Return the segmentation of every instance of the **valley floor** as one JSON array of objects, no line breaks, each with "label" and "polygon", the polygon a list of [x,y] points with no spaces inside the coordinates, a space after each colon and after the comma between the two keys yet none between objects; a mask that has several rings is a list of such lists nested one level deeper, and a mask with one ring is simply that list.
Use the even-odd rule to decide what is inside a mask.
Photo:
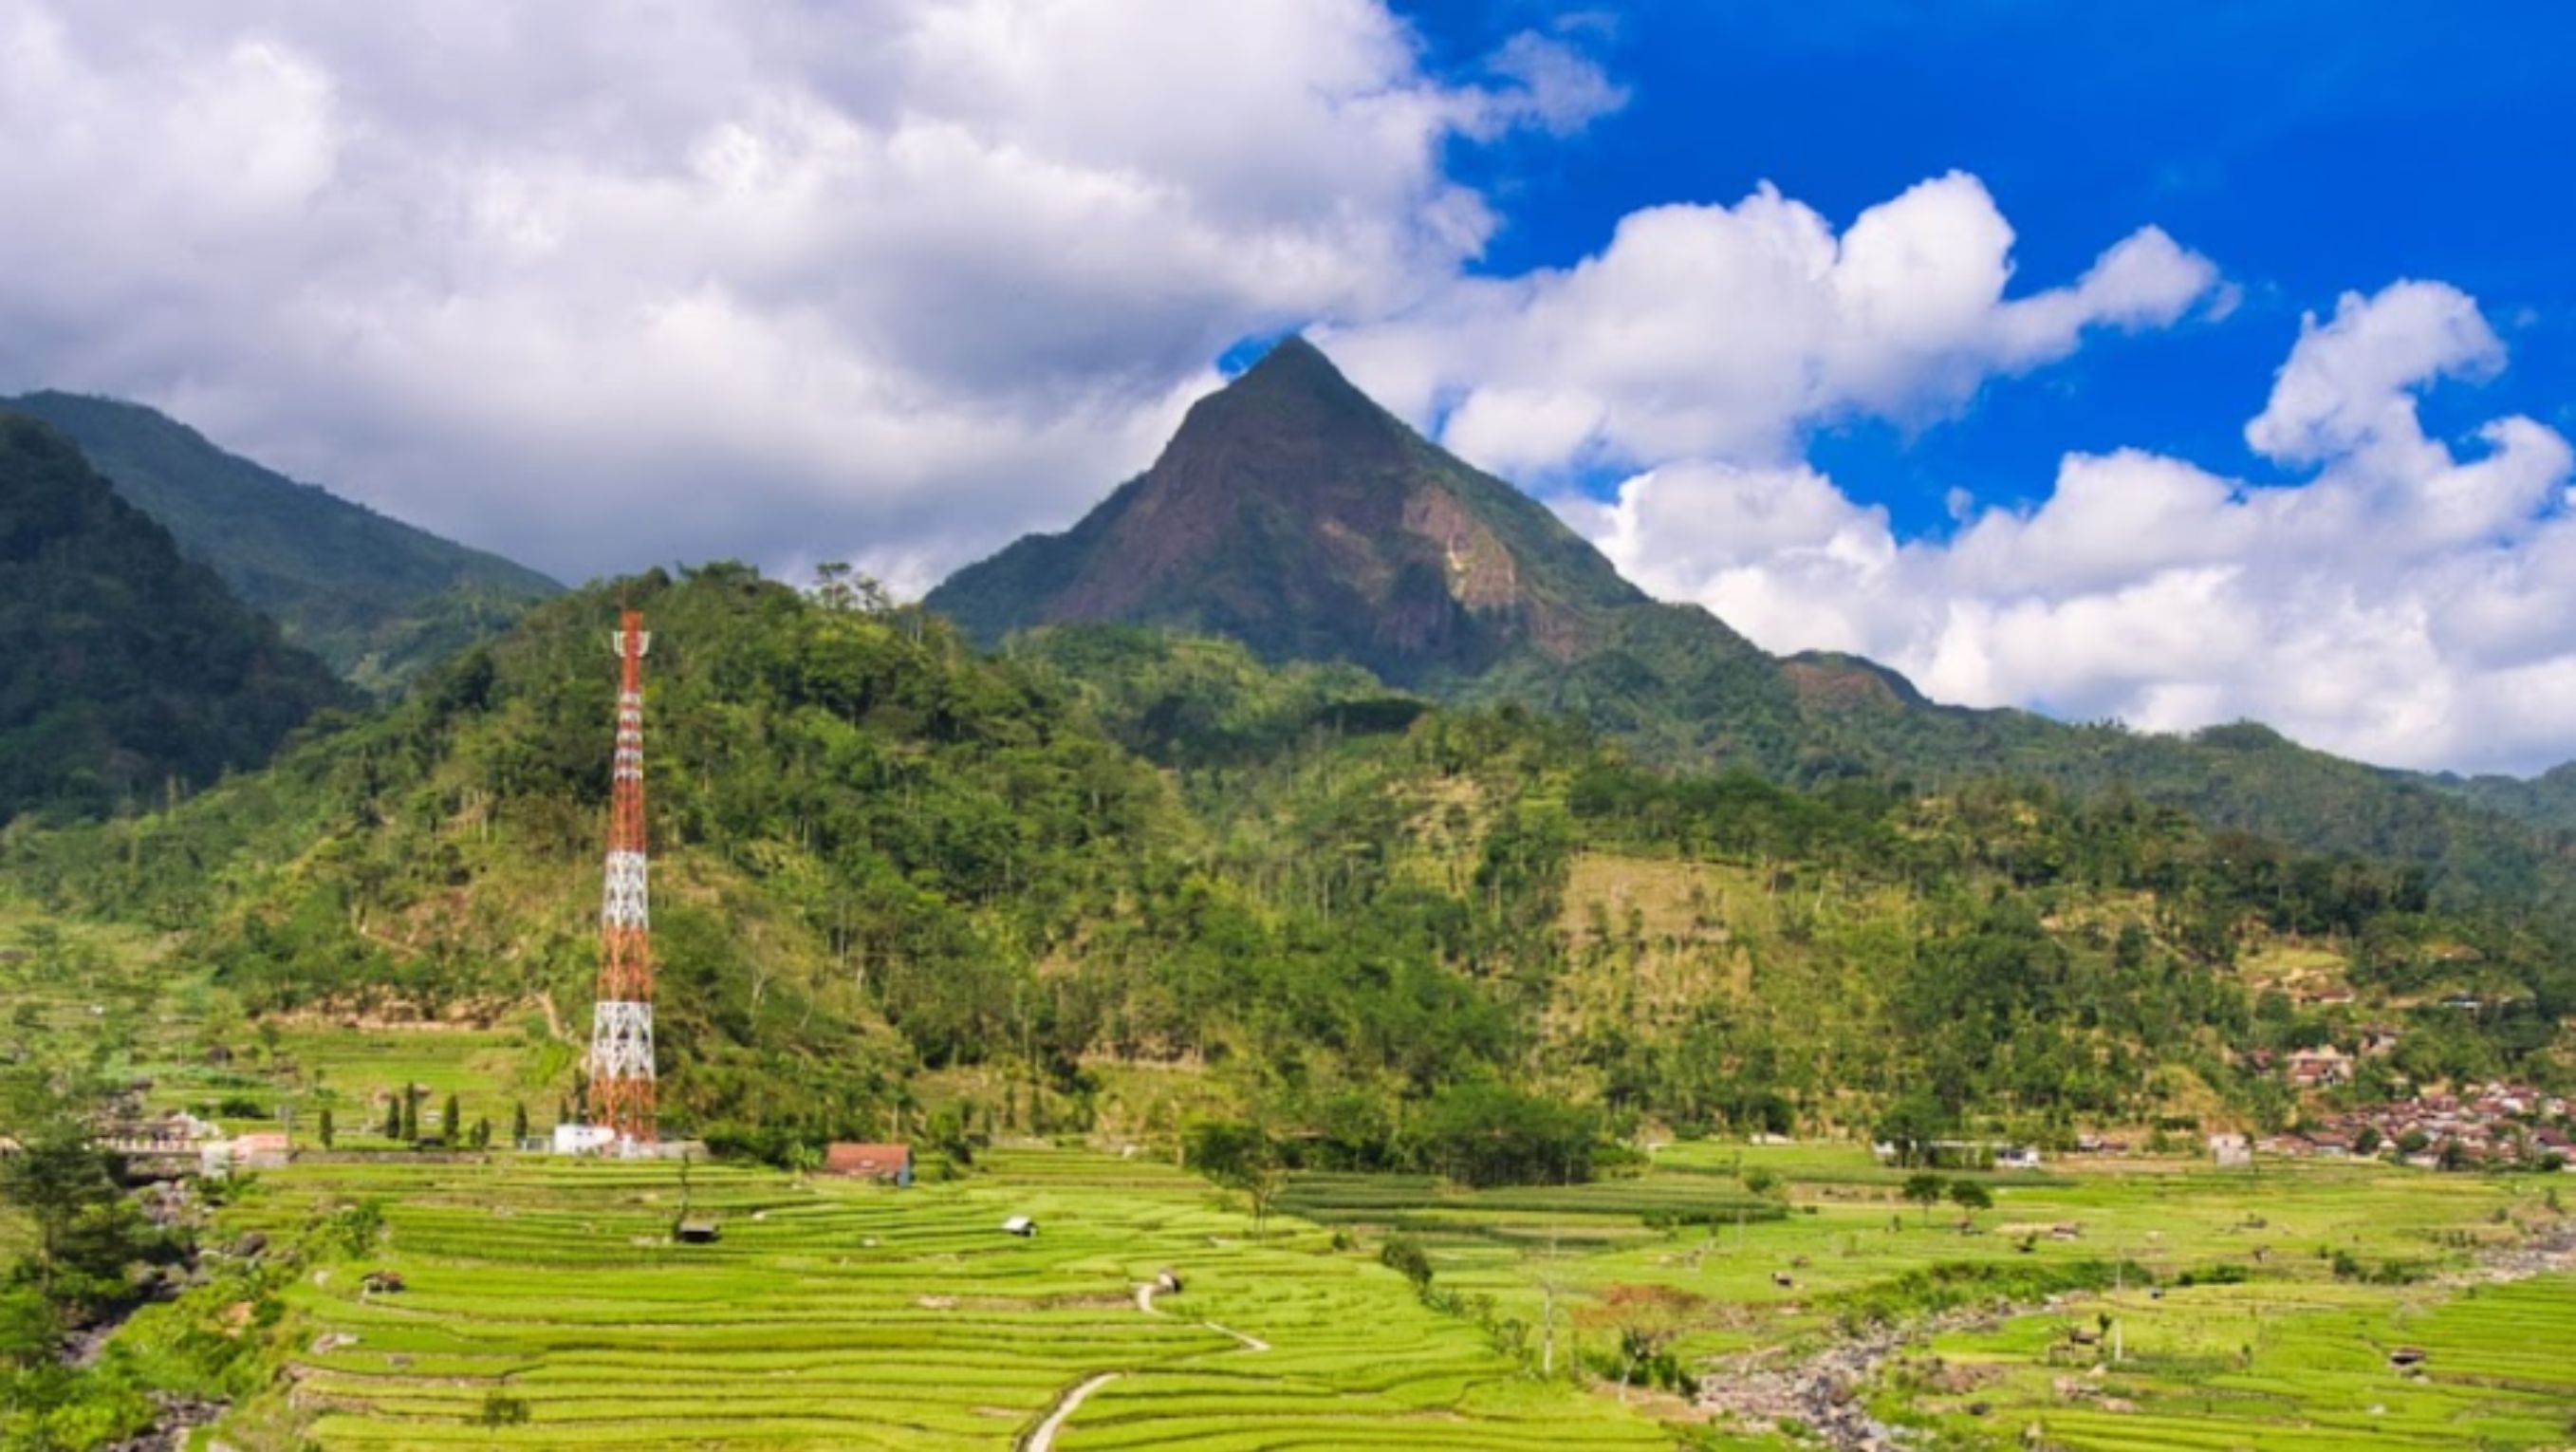
[{"label": "valley floor", "polygon": [[[1867,1383],[1814,1389],[1944,1447],[2545,1447],[2565,1444],[2576,1409],[2576,1279],[2546,1183],[2304,1164],[2225,1173],[2179,1165],[1991,1179],[1996,1206],[1972,1218],[1897,1201],[1897,1176],[1851,1148],[1670,1146],[1647,1178],[1568,1191],[1459,1194],[1422,1180],[1316,1177],[1296,1182],[1264,1233],[1198,1181],[1149,1160],[1076,1150],[993,1150],[970,1176],[903,1191],[743,1168],[617,1164],[506,1157],[489,1164],[307,1163],[261,1176],[221,1212],[218,1240],[258,1228],[282,1240],[341,1206],[380,1205],[382,1239],[293,1285],[291,1365],[269,1398],[235,1409],[245,1446],[287,1433],[328,1448],[663,1446],[1112,1449],[1786,1447],[1802,1431],[1850,1447],[1809,1418],[1779,1428],[1726,1416],[1737,1383],[1866,1365]],[[1699,1398],[1615,1386],[1638,1286],[1669,1287],[1671,1349],[1709,1377]],[[1663,1230],[1677,1206],[1748,1206],[1740,1175],[1779,1175],[1786,1215]],[[1435,1307],[1378,1262],[1374,1247],[1401,1232],[1431,1251]],[[685,1208],[722,1228],[715,1245],[671,1243]],[[1836,1352],[1867,1337],[1892,1344],[1863,1362]],[[397,1272],[401,1291],[368,1293],[361,1274]],[[1014,1214],[1039,1222],[1026,1240],[1001,1229]],[[1184,1289],[1138,1295],[1167,1269]]]}]

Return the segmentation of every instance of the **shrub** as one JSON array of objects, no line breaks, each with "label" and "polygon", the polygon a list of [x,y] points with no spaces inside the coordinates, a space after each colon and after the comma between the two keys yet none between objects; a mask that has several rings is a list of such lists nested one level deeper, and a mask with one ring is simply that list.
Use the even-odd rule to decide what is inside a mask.
[{"label": "shrub", "polygon": [[1435,1274],[1426,1251],[1419,1241],[1411,1237],[1398,1235],[1384,1242],[1380,1252],[1381,1263],[1399,1272],[1412,1284],[1418,1294],[1427,1293]]}]

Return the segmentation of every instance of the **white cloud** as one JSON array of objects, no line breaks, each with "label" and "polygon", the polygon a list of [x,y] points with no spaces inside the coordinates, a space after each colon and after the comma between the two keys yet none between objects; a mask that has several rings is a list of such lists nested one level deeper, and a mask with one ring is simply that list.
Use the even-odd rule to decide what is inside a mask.
[{"label": "white cloud", "polygon": [[1525,127],[1563,133],[1621,102],[1620,91],[1559,41],[1514,39],[1472,84],[1426,76],[1409,33],[1374,0],[912,0],[848,7],[690,0],[645,11],[597,0],[529,7],[404,0],[354,7],[295,0],[244,8],[155,0],[104,9],[55,0],[0,0],[0,384],[113,391],[168,406],[226,443],[419,521],[575,575],[675,557],[867,554],[921,578],[1028,527],[1061,523],[1150,456],[1222,347],[1251,331],[1401,308],[1453,276],[1496,225],[1484,200],[1443,173],[1444,147]]},{"label": "white cloud", "polygon": [[2076,283],[2008,299],[2013,231],[1977,178],[1952,172],[1864,212],[1838,236],[1820,214],[1766,186],[1734,206],[1673,205],[1624,217],[1607,248],[1570,269],[1461,284],[1398,318],[1332,334],[1333,354],[1389,406],[1416,418],[1444,417],[1443,440],[1486,467],[1528,477],[1587,462],[1647,463],[1693,457],[1783,462],[1807,424],[1860,412],[1919,422],[1960,406],[1987,377],[2026,370],[2069,354],[2087,329],[2166,326],[2200,302],[2221,309],[2227,301],[2214,266],[2150,226],[2113,245]]},{"label": "white cloud", "polygon": [[2402,283],[2306,325],[2247,441],[2309,482],[2267,489],[2134,451],[2066,458],[2049,500],[2022,514],[1958,506],[1954,539],[1907,543],[1799,458],[1808,428],[1861,413],[1918,426],[1965,406],[1984,382],[2063,358],[2092,330],[2154,328],[2233,305],[2213,265],[2151,226],[2115,241],[2076,279],[2014,291],[2013,230],[1975,177],[1932,178],[1842,227],[1768,186],[1735,204],[1643,208],[1579,265],[1513,277],[1466,276],[1498,218],[1442,167],[1451,146],[1580,128],[1627,97],[1559,33],[1509,40],[1474,78],[1436,78],[1380,0],[940,0],[501,4],[0,0],[0,389],[69,386],[158,402],[231,446],[409,518],[571,576],[732,553],[774,566],[847,555],[912,588],[1024,529],[1062,524],[1151,456],[1231,341],[1320,319],[1335,355],[1384,400],[1477,460],[1528,479],[1608,463],[1640,470],[1612,503],[1565,506],[1648,589],[1707,602],[1766,645],[1862,650],[1909,670],[1935,695],[2180,726],[2251,713],[2309,740],[2385,761],[2516,765],[2576,752],[2576,552],[2566,440],[2530,419],[2499,418],[2466,444],[2426,436],[2415,393],[2500,369],[2505,351],[2470,299],[2437,283]]},{"label": "white cloud", "polygon": [[2524,417],[2501,418],[2479,429],[2469,458],[2421,432],[2414,396],[2440,378],[2492,375],[2504,352],[2470,298],[2441,284],[2409,282],[2341,301],[2331,321],[2308,320],[2248,441],[2275,457],[2316,467],[2307,483],[2261,487],[2221,478],[2187,462],[2136,451],[2066,457],[2049,498],[2031,510],[1974,513],[1951,540],[1897,541],[1883,511],[1857,504],[1812,469],[1666,464],[1629,480],[1609,505],[1579,500],[1559,507],[1650,591],[1705,603],[1768,648],[1853,650],[1898,666],[1940,700],[2033,706],[2171,731],[2242,717],[2266,720],[2301,740],[2387,765],[2522,769],[2576,755],[2576,523],[2566,492],[2575,456],[2562,436]]}]

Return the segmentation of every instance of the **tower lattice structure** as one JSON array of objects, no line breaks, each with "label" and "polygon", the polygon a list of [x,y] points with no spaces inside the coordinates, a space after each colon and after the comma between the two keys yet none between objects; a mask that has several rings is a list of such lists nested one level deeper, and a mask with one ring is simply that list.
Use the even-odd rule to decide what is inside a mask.
[{"label": "tower lattice structure", "polygon": [[601,958],[588,1067],[593,1121],[615,1131],[610,1153],[627,1153],[657,1141],[653,1015],[654,983],[650,944],[648,862],[644,804],[642,662],[651,642],[637,611],[625,609],[611,643],[622,664],[613,762],[611,823],[604,867]]}]

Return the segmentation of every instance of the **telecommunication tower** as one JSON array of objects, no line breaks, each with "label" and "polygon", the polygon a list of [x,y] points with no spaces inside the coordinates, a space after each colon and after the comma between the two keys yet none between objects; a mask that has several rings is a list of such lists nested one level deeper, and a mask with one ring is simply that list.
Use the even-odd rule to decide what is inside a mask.
[{"label": "telecommunication tower", "polygon": [[654,987],[650,948],[648,862],[644,811],[642,661],[651,643],[637,611],[627,609],[611,642],[622,663],[612,775],[612,814],[604,868],[601,959],[587,1068],[593,1121],[614,1132],[603,1152],[622,1155],[649,1150],[657,1142],[655,1065],[652,1028]]}]

